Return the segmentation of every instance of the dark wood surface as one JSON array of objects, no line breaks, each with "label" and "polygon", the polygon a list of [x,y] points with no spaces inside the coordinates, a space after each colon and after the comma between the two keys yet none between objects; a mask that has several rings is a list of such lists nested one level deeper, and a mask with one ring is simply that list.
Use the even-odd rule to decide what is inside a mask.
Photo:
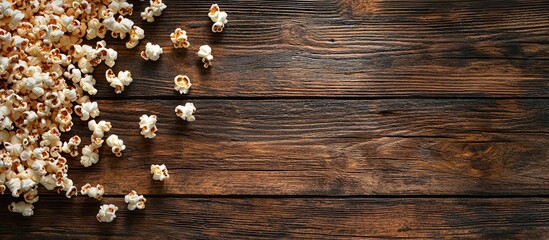
[{"label": "dark wood surface", "polygon": [[[101,119],[113,122],[112,133],[120,135],[128,148],[122,158],[114,158],[107,148],[101,149],[101,162],[89,168],[82,167],[77,160],[70,159],[70,175],[79,186],[87,182],[104,184],[106,189],[105,203],[114,203],[121,208],[114,223],[98,223],[95,218],[100,202],[81,196],[71,200],[44,190],[32,217],[26,218],[0,210],[0,233],[3,238],[14,238],[29,234],[39,238],[196,238],[200,239],[253,238],[421,238],[542,239],[549,235],[549,1],[470,1],[466,0],[432,1],[331,0],[305,1],[222,1],[220,6],[229,13],[229,24],[221,35],[209,32],[211,23],[206,16],[209,1],[165,1],[169,8],[153,23],[144,23],[137,16],[146,4],[136,1],[133,19],[146,30],[145,41],[133,50],[125,50],[121,41],[110,39],[109,44],[120,52],[114,71],[131,70],[135,81],[121,94],[116,96],[103,77],[104,66],[98,68],[96,74]],[[146,140],[139,134],[138,121],[141,114],[158,114],[158,137]],[[148,198],[146,209],[131,212],[125,209],[122,197],[133,188]],[[165,52],[158,62],[144,62],[138,55],[147,41],[160,44]],[[177,27],[187,30],[192,47],[188,49],[172,49],[168,34]],[[192,101],[197,108],[197,122],[187,123],[175,117],[174,107]],[[202,69],[195,52],[202,43],[212,46],[215,59],[212,69]],[[187,96],[173,91],[173,77],[178,74],[189,74],[194,85]],[[152,180],[149,169],[151,163],[167,163],[171,178],[163,183]],[[72,134],[90,135],[85,123],[77,121]],[[12,197],[2,196],[0,206],[8,205]]]}]

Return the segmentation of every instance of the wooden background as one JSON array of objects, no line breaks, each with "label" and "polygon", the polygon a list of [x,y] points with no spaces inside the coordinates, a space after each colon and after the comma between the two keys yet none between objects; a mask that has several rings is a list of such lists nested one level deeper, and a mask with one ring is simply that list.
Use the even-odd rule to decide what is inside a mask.
[{"label": "wooden background", "polygon": [[[135,80],[122,95],[115,95],[104,78],[105,65],[96,70],[99,92],[95,98],[100,104],[101,118],[113,122],[112,133],[119,134],[128,148],[122,158],[116,159],[104,146],[100,163],[87,169],[71,159],[70,176],[80,186],[88,182],[105,184],[107,194],[102,203],[114,203],[121,208],[114,223],[100,223],[94,218],[101,203],[87,197],[72,199],[43,191],[33,217],[26,218],[1,210],[1,238],[13,238],[31,234],[35,237],[115,238],[300,238],[375,238],[379,237],[432,238],[543,238],[549,235],[549,2],[544,0],[447,0],[443,1],[323,0],[222,1],[221,8],[229,13],[229,23],[222,35],[211,33],[207,11],[211,3],[199,0],[166,1],[168,7],[155,23],[145,23],[137,17],[147,4],[135,1],[134,21],[146,30],[146,38],[136,49],[126,50],[122,41],[109,39],[110,45],[120,52],[114,71],[131,70]],[[139,134],[138,123],[140,114],[156,114],[159,118],[157,137],[149,141]],[[131,212],[125,209],[122,196],[133,188],[148,198],[146,209]],[[197,108],[197,122],[187,124],[175,116],[174,107],[191,100]],[[138,56],[147,41],[162,45],[165,52],[158,62],[145,62]],[[172,49],[169,35],[177,26],[187,30],[192,48]],[[202,43],[212,46],[215,59],[213,68],[203,70],[195,53]],[[178,74],[188,74],[194,85],[188,95],[180,95],[173,90],[173,77]],[[151,163],[167,163],[171,176],[168,182],[153,181],[148,170]],[[73,134],[89,135],[85,123],[79,122]],[[11,197],[2,196],[0,206],[11,203]]]}]

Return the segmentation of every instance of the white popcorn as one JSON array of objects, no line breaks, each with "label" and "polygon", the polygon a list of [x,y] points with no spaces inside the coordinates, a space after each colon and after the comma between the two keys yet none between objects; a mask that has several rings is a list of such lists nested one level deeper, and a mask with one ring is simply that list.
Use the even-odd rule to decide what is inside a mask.
[{"label": "white popcorn", "polygon": [[112,134],[107,138],[106,142],[109,147],[111,147],[112,152],[118,157],[121,157],[122,155],[122,151],[125,150],[126,146],[124,145],[122,140],[118,138],[118,136],[114,134]]},{"label": "white popcorn", "polygon": [[164,164],[160,165],[156,165],[155,164],[151,165],[151,174],[153,174],[153,180],[164,181],[164,180],[169,178],[168,170]]},{"label": "white popcorn", "polygon": [[187,48],[191,45],[190,44],[187,39],[188,38],[186,32],[180,28],[176,28],[174,32],[170,34],[170,38],[175,48]]},{"label": "white popcorn", "polygon": [[146,45],[146,50],[141,52],[141,57],[145,60],[150,60],[157,61],[163,52],[162,48],[158,45],[148,42]]},{"label": "white popcorn", "polygon": [[80,105],[76,105],[74,108],[74,112],[79,116],[81,120],[85,121],[89,120],[90,116],[92,118],[98,117],[100,113],[97,102],[85,102]]},{"label": "white popcorn", "polygon": [[132,31],[131,29],[129,37],[130,39],[126,43],[126,47],[130,49],[136,47],[140,40],[144,38],[144,30],[141,28],[137,26],[133,26]]},{"label": "white popcorn", "polygon": [[87,195],[92,198],[94,198],[98,200],[102,200],[105,191],[103,186],[99,184],[98,183],[96,187],[92,187],[91,184],[88,183],[81,187],[80,193],[83,195]]},{"label": "white popcorn", "polygon": [[218,4],[212,4],[209,11],[208,15],[212,22],[215,22],[212,26],[212,32],[222,32],[223,29],[225,25],[228,21],[227,18],[228,14],[224,11],[220,11]]},{"label": "white popcorn", "polygon": [[144,209],[145,207],[145,203],[147,200],[142,196],[144,195],[138,195],[138,193],[134,190],[131,191],[131,192],[124,197],[126,203],[128,203],[128,210],[132,211],[136,209]]},{"label": "white popcorn", "polygon": [[78,146],[80,145],[81,141],[80,137],[79,136],[75,136],[71,138],[70,138],[68,142],[63,143],[63,145],[61,149],[64,153],[69,153],[72,157],[76,157],[78,154]]},{"label": "white popcorn", "polygon": [[34,210],[34,206],[32,204],[24,202],[25,201],[22,201],[15,203],[16,202],[12,202],[8,207],[9,212],[20,213],[24,216],[32,216],[34,213],[33,208]]},{"label": "white popcorn", "polygon": [[189,77],[185,75],[179,75],[174,78],[174,82],[175,84],[174,89],[180,93],[181,94],[187,94],[192,85]]},{"label": "white popcorn", "polygon": [[80,161],[80,162],[84,167],[88,167],[92,165],[92,164],[96,164],[99,160],[99,152],[98,148],[99,146],[92,144],[90,145],[86,145],[82,150],[82,155]]},{"label": "white popcorn", "polygon": [[197,53],[199,57],[201,57],[204,64],[204,68],[207,68],[212,65],[213,58],[212,54],[211,56],[212,51],[211,47],[207,45],[202,45],[199,49],[198,53]]},{"label": "white popcorn", "polygon": [[110,122],[102,121],[101,120],[98,124],[95,120],[91,120],[88,122],[88,126],[89,130],[93,132],[93,136],[95,137],[102,138],[104,135],[104,133],[109,132],[112,126]]},{"label": "white popcorn", "polygon": [[96,217],[99,222],[112,222],[116,217],[115,213],[118,209],[118,207],[112,204],[105,204],[101,206],[100,205],[100,209]]},{"label": "white popcorn", "polygon": [[155,115],[148,116],[146,115],[141,115],[139,124],[141,131],[141,135],[142,135],[146,138],[153,138],[156,136],[157,126],[156,128],[157,116]]},{"label": "white popcorn", "polygon": [[105,74],[106,74],[106,78],[107,80],[110,84],[110,86],[114,88],[116,93],[119,94],[123,91],[125,86],[129,86],[133,80],[129,71],[120,71],[117,77],[112,70],[113,69],[108,69]]},{"label": "white popcorn", "polygon": [[167,7],[162,1],[163,0],[150,0],[150,6],[145,8],[145,10],[140,14],[143,20],[145,20],[148,22],[153,22],[155,21],[154,17],[156,16],[160,16],[163,10]]},{"label": "white popcorn", "polygon": [[193,114],[196,110],[193,103],[186,103],[184,106],[180,105],[175,108],[175,112],[177,116],[189,122],[191,122],[195,121],[195,116],[194,118]]}]

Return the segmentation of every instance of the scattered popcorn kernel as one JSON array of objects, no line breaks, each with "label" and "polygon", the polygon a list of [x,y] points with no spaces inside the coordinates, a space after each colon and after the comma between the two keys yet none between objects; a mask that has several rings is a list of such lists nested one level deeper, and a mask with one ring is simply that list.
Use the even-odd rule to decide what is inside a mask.
[{"label": "scattered popcorn kernel", "polygon": [[124,145],[122,140],[118,138],[118,136],[114,134],[111,134],[106,140],[107,145],[110,147],[115,156],[120,157],[122,156],[122,151],[126,149],[126,146]]},{"label": "scattered popcorn kernel", "polygon": [[117,76],[116,76],[112,70],[113,69],[108,69],[105,74],[106,76],[107,81],[109,82],[111,87],[115,88],[115,93],[119,94],[123,92],[125,86],[129,86],[133,80],[129,71],[120,71]]},{"label": "scattered popcorn kernel", "polygon": [[144,209],[145,207],[145,203],[147,200],[142,196],[144,195],[138,195],[138,193],[134,190],[132,190],[129,194],[125,195],[125,202],[128,203],[128,210],[132,211],[136,209]]},{"label": "scattered popcorn kernel", "polygon": [[155,21],[154,17],[156,16],[160,16],[163,10],[167,7],[162,1],[163,0],[150,0],[150,6],[145,8],[145,10],[140,14],[143,20],[145,20],[148,22],[153,22]]},{"label": "scattered popcorn kernel", "polygon": [[175,112],[177,116],[189,122],[191,122],[195,121],[195,116],[194,118],[193,114],[196,110],[193,103],[186,103],[184,106],[180,105],[175,108]]},{"label": "scattered popcorn kernel", "polygon": [[146,44],[146,50],[141,52],[141,57],[145,60],[150,60],[157,61],[163,52],[162,48],[159,45],[153,44],[149,42],[149,43]]},{"label": "scattered popcorn kernel", "polygon": [[174,89],[180,93],[181,94],[187,94],[192,85],[189,77],[185,75],[179,75],[174,78],[174,82],[175,84]]},{"label": "scattered popcorn kernel", "polygon": [[171,40],[174,45],[175,48],[187,48],[191,45],[190,44],[187,39],[188,38],[186,33],[187,32],[178,27],[174,32],[170,34],[170,36]]},{"label": "scattered popcorn kernel", "polygon": [[132,30],[130,31],[129,38],[128,42],[126,42],[126,47],[130,49],[133,48],[138,45],[139,41],[143,39],[145,35],[144,34],[144,30],[141,28],[137,26],[133,26]]},{"label": "scattered popcorn kernel", "polygon": [[8,207],[9,212],[20,213],[24,216],[32,216],[34,213],[33,208],[34,210],[34,206],[30,203],[27,203],[23,201],[22,201],[15,203],[16,202],[12,202]]},{"label": "scattered popcorn kernel", "polygon": [[76,115],[80,116],[80,120],[86,121],[92,118],[98,117],[100,113],[97,102],[84,102],[80,105],[77,105],[74,107],[74,111]]},{"label": "scattered popcorn kernel", "polygon": [[118,207],[112,204],[105,204],[101,206],[100,205],[100,209],[96,217],[99,222],[112,222],[116,217],[115,213],[118,209]]},{"label": "scattered popcorn kernel", "polygon": [[197,53],[199,57],[201,57],[204,64],[204,68],[207,68],[212,65],[213,58],[212,54],[211,56],[212,51],[211,47],[207,45],[202,45],[199,49],[198,53]]},{"label": "scattered popcorn kernel", "polygon": [[104,134],[104,133],[109,132],[112,126],[110,122],[103,121],[103,120],[98,123],[94,120],[90,120],[88,123],[88,126],[89,130],[93,132],[93,136],[99,138],[103,138]]},{"label": "scattered popcorn kernel", "polygon": [[151,174],[153,174],[153,180],[164,181],[164,180],[169,178],[168,170],[164,164],[160,165],[156,165],[155,164],[151,165]]},{"label": "scattered popcorn kernel", "polygon": [[88,183],[83,186],[82,186],[80,191],[82,195],[87,195],[100,201],[101,200],[103,199],[104,192],[104,188],[103,186],[99,184],[95,187],[92,187],[91,184]]},{"label": "scattered popcorn kernel", "polygon": [[154,138],[156,135],[157,129],[156,124],[157,120],[157,116],[155,115],[148,116],[146,115],[141,115],[139,125],[141,129],[141,135],[142,135],[146,138]]},{"label": "scattered popcorn kernel", "polygon": [[222,32],[223,29],[225,25],[228,21],[227,18],[228,14],[224,11],[220,11],[218,4],[212,4],[209,11],[208,16],[214,24],[212,26],[212,32]]}]

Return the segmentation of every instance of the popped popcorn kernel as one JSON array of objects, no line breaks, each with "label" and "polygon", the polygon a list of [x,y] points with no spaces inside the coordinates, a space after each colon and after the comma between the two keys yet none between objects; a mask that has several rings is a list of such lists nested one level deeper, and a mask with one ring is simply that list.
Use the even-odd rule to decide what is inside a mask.
[{"label": "popped popcorn kernel", "polygon": [[146,45],[146,50],[141,52],[141,57],[145,60],[150,60],[157,61],[160,57],[160,56],[163,52],[162,48],[158,45],[148,42]]},{"label": "popped popcorn kernel", "polygon": [[156,124],[157,120],[157,116],[155,115],[148,116],[146,115],[141,115],[139,124],[141,131],[141,135],[142,135],[146,138],[154,138],[156,135],[157,129]]},{"label": "popped popcorn kernel", "polygon": [[186,121],[191,122],[195,121],[195,117],[193,115],[196,110],[193,103],[186,103],[184,106],[180,105],[175,108],[175,112],[177,116]]},{"label": "popped popcorn kernel", "polygon": [[199,49],[198,53],[197,51],[198,56],[202,58],[202,62],[204,63],[204,68],[207,68],[212,65],[213,57],[211,53],[212,53],[212,50],[210,46],[206,45],[202,45]]},{"label": "popped popcorn kernel", "polygon": [[169,178],[169,175],[168,170],[164,164],[160,165],[156,165],[155,164],[151,165],[151,173],[153,176],[153,180],[162,181]]},{"label": "popped popcorn kernel", "polygon": [[170,38],[175,48],[186,48],[190,47],[190,44],[187,39],[188,39],[186,31],[182,30],[181,28],[177,28],[174,32],[170,34]]},{"label": "popped popcorn kernel", "polygon": [[115,213],[118,211],[118,207],[112,204],[105,204],[101,206],[100,207],[98,214],[97,213],[96,217],[99,222],[112,222],[116,217]]},{"label": "popped popcorn kernel", "polygon": [[144,209],[145,207],[146,198],[143,197],[143,195],[138,195],[138,193],[134,190],[131,191],[131,192],[126,195],[125,195],[124,199],[127,204],[128,202],[128,207],[127,205],[128,210],[132,211],[136,209]]},{"label": "popped popcorn kernel", "polygon": [[185,75],[179,75],[174,78],[174,82],[175,84],[174,89],[180,93],[181,94],[187,94],[192,85],[189,77]]}]

